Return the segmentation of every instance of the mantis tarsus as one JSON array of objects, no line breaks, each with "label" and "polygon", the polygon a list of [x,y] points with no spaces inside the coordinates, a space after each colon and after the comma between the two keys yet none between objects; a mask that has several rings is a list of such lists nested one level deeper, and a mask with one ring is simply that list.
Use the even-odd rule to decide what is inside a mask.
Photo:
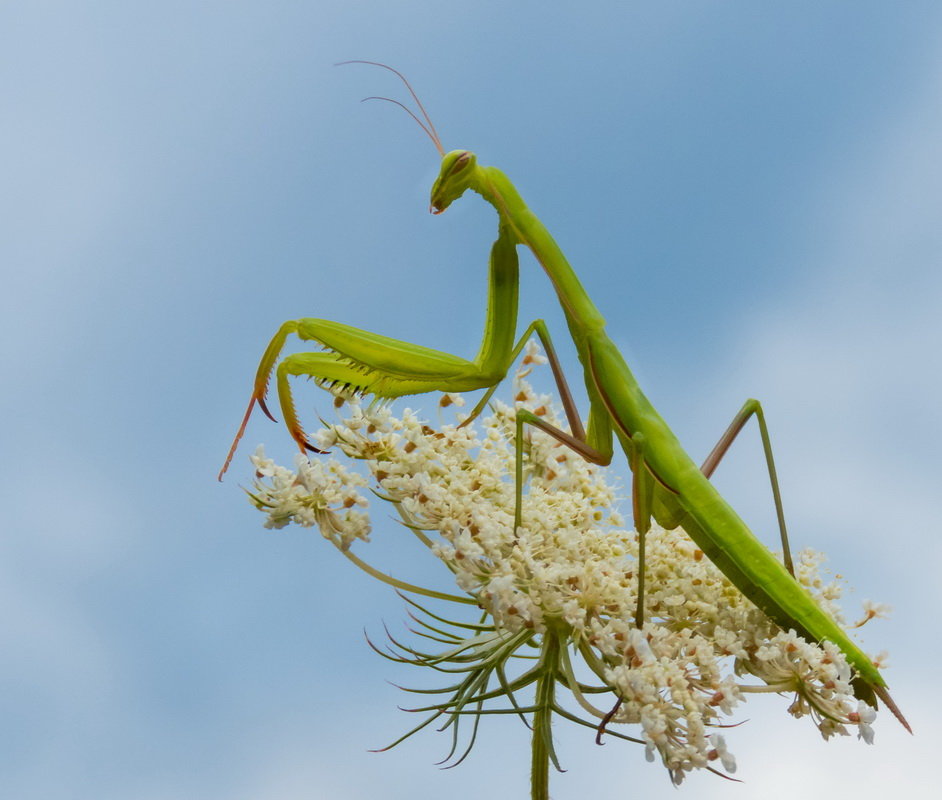
[{"label": "mantis tarsus", "polygon": [[[605,321],[554,240],[501,171],[478,163],[475,155],[467,150],[444,151],[435,128],[411,86],[400,73],[383,64],[376,64],[398,75],[417,103],[421,118],[396,100],[433,140],[443,161],[431,191],[431,211],[440,214],[469,189],[478,194],[498,212],[498,235],[491,249],[486,323],[479,354],[470,360],[322,319],[307,318],[283,323],[261,359],[248,409],[219,477],[226,471],[256,402],[273,419],[264,402],[271,373],[277,363],[276,380],[281,409],[290,433],[302,449],[318,452],[307,440],[294,407],[288,377],[305,376],[349,392],[385,398],[436,391],[452,392],[488,389],[469,417],[479,414],[530,336],[535,332],[548,355],[570,426],[570,434],[554,427],[526,409],[517,413],[517,527],[520,523],[523,425],[538,427],[595,464],[609,464],[616,438],[625,452],[633,476],[632,495],[635,525],[642,540],[653,519],[664,528],[682,527],[730,581],[784,630],[792,629],[810,641],[830,640],[841,649],[856,674],[854,688],[858,698],[875,707],[880,697],[908,730],[912,730],[892,699],[878,669],[793,577],[781,504],[766,424],[759,402],[748,400],[704,463],[698,467],[645,396],[605,329]],[[785,552],[785,566],[757,539],[708,479],[737,434],[753,414],[759,424]],[[528,247],[554,286],[582,367],[590,405],[588,425],[583,427],[544,322],[536,319],[517,340],[518,274],[517,246]],[[327,352],[292,354],[279,361],[280,352],[291,334],[320,344]]]}]

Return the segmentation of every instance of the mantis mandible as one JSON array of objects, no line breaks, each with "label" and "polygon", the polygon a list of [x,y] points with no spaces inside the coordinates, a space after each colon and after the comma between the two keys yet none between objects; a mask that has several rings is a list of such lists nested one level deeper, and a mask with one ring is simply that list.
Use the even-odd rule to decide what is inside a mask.
[{"label": "mantis mandible", "polygon": [[[498,214],[498,235],[490,253],[488,295],[485,329],[478,356],[471,360],[322,319],[307,318],[285,322],[268,345],[259,365],[249,405],[219,477],[226,471],[256,402],[273,421],[265,402],[270,377],[277,364],[276,385],[285,424],[302,451],[320,452],[308,442],[295,409],[289,384],[290,376],[305,376],[343,392],[387,398],[437,391],[454,392],[488,389],[464,425],[480,413],[531,335],[537,334],[548,356],[570,427],[570,433],[552,426],[533,413],[522,409],[517,412],[517,488],[516,527],[520,525],[523,425],[535,426],[597,465],[609,465],[617,438],[632,472],[632,497],[635,525],[641,540],[653,521],[667,529],[681,527],[729,580],[783,630],[793,629],[809,641],[829,640],[838,646],[855,672],[854,689],[858,698],[876,708],[878,696],[911,733],[911,728],[889,694],[886,683],[876,666],[793,577],[779,492],[767,427],[760,403],[748,400],[702,465],[697,465],[640,389],[627,364],[605,331],[605,322],[554,239],[500,170],[480,164],[469,150],[444,151],[433,123],[406,78],[387,65],[360,61],[390,70],[404,82],[423,118],[397,101],[383,98],[405,109],[432,139],[441,157],[441,170],[431,189],[431,211],[438,215],[469,190],[481,196]],[[754,414],[759,425],[785,553],[785,566],[761,543],[708,479],[740,430]],[[590,407],[587,426],[583,426],[544,322],[536,319],[517,339],[518,246],[529,248],[555,288],[580,362]],[[293,354],[278,360],[290,335],[321,345],[327,352]]]}]

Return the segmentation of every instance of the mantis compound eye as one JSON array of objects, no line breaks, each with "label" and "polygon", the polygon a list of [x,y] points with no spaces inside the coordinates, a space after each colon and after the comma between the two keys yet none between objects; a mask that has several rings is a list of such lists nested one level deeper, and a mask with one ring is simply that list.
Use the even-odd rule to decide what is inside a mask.
[{"label": "mantis compound eye", "polygon": [[468,151],[463,151],[456,159],[450,171],[452,175],[453,175],[462,171],[472,162],[473,158],[472,154]]}]

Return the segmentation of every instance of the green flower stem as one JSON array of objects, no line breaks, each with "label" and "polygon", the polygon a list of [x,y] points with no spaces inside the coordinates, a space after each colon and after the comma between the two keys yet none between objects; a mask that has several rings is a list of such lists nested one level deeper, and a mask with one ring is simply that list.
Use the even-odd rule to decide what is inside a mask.
[{"label": "green flower stem", "polygon": [[535,693],[531,759],[531,800],[549,800],[549,769],[551,760],[556,764],[556,758],[553,750],[551,725],[555,701],[555,687],[559,664],[560,641],[551,629],[544,634],[539,672]]}]

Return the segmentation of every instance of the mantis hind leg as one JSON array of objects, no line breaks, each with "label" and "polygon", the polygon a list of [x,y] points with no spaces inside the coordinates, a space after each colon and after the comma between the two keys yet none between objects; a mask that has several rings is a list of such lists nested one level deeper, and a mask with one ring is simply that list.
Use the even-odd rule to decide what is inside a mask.
[{"label": "mantis hind leg", "polygon": [[794,578],[795,572],[788,539],[782,500],[772,450],[770,437],[761,404],[756,399],[748,399],[739,411],[701,466],[701,470],[707,478],[711,477],[714,471],[751,416],[755,415],[758,424],[769,476],[783,551],[784,566]]}]

